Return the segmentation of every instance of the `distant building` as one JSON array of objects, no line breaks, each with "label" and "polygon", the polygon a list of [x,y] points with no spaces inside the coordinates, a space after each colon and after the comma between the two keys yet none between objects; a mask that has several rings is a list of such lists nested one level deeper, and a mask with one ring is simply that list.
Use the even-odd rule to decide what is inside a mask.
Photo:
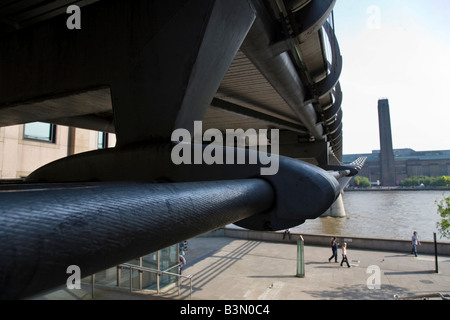
[{"label": "distant building", "polygon": [[410,149],[393,149],[389,104],[388,99],[383,98],[378,101],[378,109],[380,144],[380,150],[376,150],[369,154],[351,154],[343,156],[343,163],[350,163],[361,157],[367,157],[364,167],[360,170],[359,175],[366,177],[370,180],[373,185],[390,186],[399,185],[401,181],[409,177],[416,176],[423,176],[436,177],[446,175],[450,175],[450,150],[426,151],[417,151]]},{"label": "distant building", "polygon": [[386,186],[392,186],[396,185],[395,174],[396,171],[395,164],[392,137],[390,116],[389,103],[387,99],[380,99],[378,102],[379,128],[380,142],[380,157],[381,181],[381,185]]},{"label": "distant building", "polygon": [[[406,178],[414,176],[427,176],[434,177],[446,175],[446,176],[450,176],[450,150],[426,151],[417,151],[410,149],[393,149],[395,172],[394,171],[395,185],[397,185]],[[381,152],[378,149],[369,154],[351,154],[343,156],[343,163],[350,163],[360,157],[367,157],[365,164],[359,174],[368,178],[375,186],[377,183],[382,184]]]}]

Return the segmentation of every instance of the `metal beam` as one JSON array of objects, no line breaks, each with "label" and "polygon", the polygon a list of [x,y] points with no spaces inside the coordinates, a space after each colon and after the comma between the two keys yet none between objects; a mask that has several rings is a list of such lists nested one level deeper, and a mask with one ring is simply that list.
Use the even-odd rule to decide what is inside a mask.
[{"label": "metal beam", "polygon": [[337,85],[339,78],[341,74],[343,63],[338,42],[335,35],[334,30],[330,24],[327,21],[323,26],[329,40],[332,53],[332,64],[330,67],[330,73],[325,78],[315,85],[315,94],[319,97],[323,96],[328,93]]},{"label": "metal beam", "polygon": [[[300,42],[304,42],[309,36],[320,29],[323,25],[331,13],[334,7],[336,0],[314,0],[309,2],[305,5],[301,7],[301,9],[297,10],[293,13],[293,18],[291,22],[294,28],[294,32],[297,38]],[[290,10],[295,10],[296,8],[296,3],[300,2],[297,0],[286,0],[285,6]]]},{"label": "metal beam", "polygon": [[318,123],[318,117],[313,105],[305,101],[306,94],[304,86],[288,53],[284,52],[280,54],[274,55],[271,46],[274,40],[274,30],[270,28],[273,24],[264,6],[260,1],[254,1],[255,6],[258,13],[257,17],[244,42],[240,48],[244,53],[260,71],[283,98],[290,107],[296,114],[304,125],[317,140],[323,140],[324,136],[322,125]]},{"label": "metal beam", "polygon": [[[260,148],[256,150],[208,145],[190,144],[185,142],[174,149],[174,144],[133,146],[128,148],[115,148],[92,151],[61,159],[40,168],[27,177],[27,183],[44,182],[60,183],[67,182],[106,181],[160,181],[183,182],[232,180],[259,177],[270,182],[276,192],[277,199],[276,205],[271,212],[246,222],[245,227],[254,230],[280,230],[301,224],[306,219],[313,219],[319,216],[335,201],[337,192],[337,181],[321,169],[313,165],[286,157],[278,156],[276,151],[272,150],[272,154],[267,154],[267,150]],[[213,149],[216,156],[214,164],[207,164],[202,159],[204,154],[210,154]],[[176,164],[172,161],[174,153],[177,158],[182,150],[184,163]],[[276,136],[276,132],[271,138],[276,146]],[[238,153],[242,161],[237,161]]]},{"label": "metal beam", "polygon": [[306,134],[308,132],[306,128],[297,124],[272,116],[256,111],[238,105],[215,97],[211,103],[211,106],[218,108],[235,113],[255,119],[261,120],[274,125],[277,127],[288,129],[294,132]]},{"label": "metal beam", "polygon": [[96,184],[49,187],[44,185],[36,185],[32,188],[3,190],[0,194],[0,299],[24,298],[65,284],[69,276],[66,269],[73,264],[79,267],[84,277],[212,230],[271,209],[274,202],[274,193],[270,183],[260,179],[166,184]]}]

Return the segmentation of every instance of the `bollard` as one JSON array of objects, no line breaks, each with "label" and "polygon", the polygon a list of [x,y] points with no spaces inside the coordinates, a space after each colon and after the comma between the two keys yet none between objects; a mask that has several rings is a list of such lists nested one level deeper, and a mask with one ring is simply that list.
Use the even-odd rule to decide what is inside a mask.
[{"label": "bollard", "polygon": [[435,273],[439,273],[438,262],[438,256],[437,245],[436,234],[434,231],[433,235],[434,239],[434,245],[435,261]]},{"label": "bollard", "polygon": [[301,278],[305,277],[305,273],[304,254],[304,240],[302,236],[300,234],[297,244],[297,272],[296,276]]}]

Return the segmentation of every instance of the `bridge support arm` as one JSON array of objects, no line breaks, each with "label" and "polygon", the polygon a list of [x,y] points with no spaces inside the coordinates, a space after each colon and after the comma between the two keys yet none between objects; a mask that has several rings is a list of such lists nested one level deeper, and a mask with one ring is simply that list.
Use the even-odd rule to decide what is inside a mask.
[{"label": "bridge support arm", "polygon": [[269,183],[260,179],[163,184],[136,183],[132,184],[85,184],[51,187],[44,185],[0,192],[0,299],[11,299],[24,298],[65,284],[69,276],[66,272],[69,266],[76,265],[80,267],[82,278],[87,276],[212,230],[271,209],[274,203],[274,191]]}]

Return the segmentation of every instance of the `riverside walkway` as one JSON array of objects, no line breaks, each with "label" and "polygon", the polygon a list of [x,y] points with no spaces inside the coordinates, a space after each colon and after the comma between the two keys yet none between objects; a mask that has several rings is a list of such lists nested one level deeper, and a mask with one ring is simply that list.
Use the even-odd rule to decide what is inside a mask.
[{"label": "riverside walkway", "polygon": [[[305,278],[296,278],[297,258],[297,245],[293,243],[280,243],[219,237],[215,238],[200,237],[189,241],[189,249],[186,255],[189,266],[184,273],[194,275],[194,289],[193,297],[197,299],[240,300],[245,299],[260,300],[364,300],[368,299],[385,300],[394,300],[396,295],[401,298],[438,293],[450,293],[450,257],[438,257],[439,274],[435,272],[435,262],[434,255],[420,255],[416,257],[409,253],[351,249],[351,243],[348,249],[350,268],[345,265],[340,266],[340,257],[337,263],[327,261],[331,254],[331,249],[327,247],[304,245]],[[379,289],[375,288],[375,268],[379,269]]]},{"label": "riverside walkway", "polygon": [[[183,286],[180,297],[175,293],[179,290],[174,289],[158,294],[152,293],[140,294],[136,292],[131,293],[124,289],[110,289],[95,287],[95,300],[153,300],[158,299],[191,300],[392,300],[439,293],[450,294],[450,256],[439,256],[439,273],[435,272],[435,255],[419,253],[418,258],[407,252],[383,251],[352,248],[350,242],[348,250],[350,268],[328,260],[332,251],[326,246],[309,245],[305,240],[304,255],[305,278],[296,277],[297,267],[297,245],[295,239],[275,242],[235,238],[223,236],[204,236],[189,240],[189,246],[186,253],[187,265],[182,274],[193,275],[193,294],[189,298],[189,286]],[[85,291],[61,290],[36,297],[36,299],[69,299],[92,299],[89,286],[84,286]]]}]

